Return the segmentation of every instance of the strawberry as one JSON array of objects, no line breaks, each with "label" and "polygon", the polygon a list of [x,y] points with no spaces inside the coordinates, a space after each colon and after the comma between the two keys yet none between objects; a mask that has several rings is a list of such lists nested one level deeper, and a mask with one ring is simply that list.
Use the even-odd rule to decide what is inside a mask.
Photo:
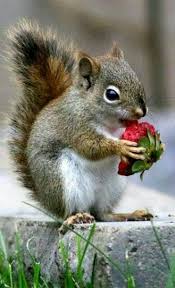
[{"label": "strawberry", "polygon": [[[121,137],[121,139],[129,140],[134,142],[138,142],[142,137],[147,136],[147,130],[154,136],[156,132],[154,126],[146,122],[143,122],[139,123],[138,121],[127,121],[126,126],[127,124],[127,127]],[[128,126],[129,122],[131,123],[130,126],[129,124]]]},{"label": "strawberry", "polygon": [[128,176],[132,174],[131,168],[131,164],[129,162],[121,161],[120,162],[118,168],[118,174],[126,176]]},{"label": "strawberry", "polygon": [[160,140],[160,136],[158,132],[157,133],[154,127],[154,126],[146,122],[142,122],[140,123],[137,121],[126,121],[125,126],[126,124],[126,128],[124,132],[121,136],[121,139],[129,140],[130,141],[137,142],[139,147],[140,146],[146,148],[145,156],[145,160],[137,160],[129,158],[128,157],[128,162],[121,161],[119,164],[118,170],[118,174],[128,176],[138,172],[140,172],[142,177],[145,170],[147,170],[152,166],[154,162],[158,161],[164,150]]}]

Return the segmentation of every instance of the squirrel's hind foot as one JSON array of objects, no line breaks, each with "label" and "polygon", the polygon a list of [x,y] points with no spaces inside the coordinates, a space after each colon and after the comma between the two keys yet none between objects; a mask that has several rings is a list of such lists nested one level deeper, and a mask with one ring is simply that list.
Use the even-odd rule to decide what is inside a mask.
[{"label": "squirrel's hind foot", "polygon": [[147,210],[137,210],[131,213],[114,213],[108,214],[104,216],[106,222],[107,221],[125,221],[148,221],[152,219],[153,217],[153,215]]}]

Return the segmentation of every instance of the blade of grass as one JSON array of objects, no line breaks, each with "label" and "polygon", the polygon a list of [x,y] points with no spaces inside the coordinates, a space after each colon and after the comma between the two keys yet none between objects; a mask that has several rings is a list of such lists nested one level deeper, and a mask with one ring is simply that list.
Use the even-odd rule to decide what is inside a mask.
[{"label": "blade of grass", "polygon": [[[40,278],[42,282],[43,283],[42,288],[49,288],[49,287],[45,279],[41,276],[40,277]],[[57,288],[61,287],[59,286],[57,287],[55,288]]]},{"label": "blade of grass", "polygon": [[5,242],[5,240],[3,236],[1,230],[0,232],[0,248],[2,251],[4,255],[5,260],[9,259],[8,258],[6,247]]},{"label": "blade of grass", "polygon": [[23,262],[23,260],[21,252],[20,237],[17,231],[16,234],[16,252],[17,260],[18,274],[19,288],[28,288],[27,281],[25,277],[24,267]]},{"label": "blade of grass", "polygon": [[173,273],[171,267],[170,262],[169,264],[169,260],[167,256],[161,240],[156,228],[155,227],[152,219],[149,221],[151,221],[151,225],[154,233],[161,252],[165,262],[169,271],[169,275],[171,276],[171,281],[173,286],[171,287],[175,287],[175,277],[172,276],[175,275],[171,273]]},{"label": "blade of grass", "polygon": [[170,262],[170,266],[171,272],[169,272],[168,277],[168,279],[165,287],[168,288],[175,288],[175,255],[173,255],[172,257],[171,255]]},{"label": "blade of grass", "polygon": [[[11,288],[13,288],[14,287],[13,282],[12,267],[12,263],[11,265],[9,258],[8,260],[8,255],[6,246],[5,242],[5,238],[2,233],[2,231],[0,231],[0,273],[2,273],[1,279],[6,287],[9,286]],[[3,276],[3,281],[2,279]]]},{"label": "blade of grass", "polygon": [[131,271],[131,268],[129,258],[128,251],[127,249],[125,255],[126,263],[127,279],[127,288],[136,288],[135,283],[135,281]]},{"label": "blade of grass", "polygon": [[77,288],[83,288],[84,284],[83,286],[79,286],[78,282],[76,280],[72,274],[72,280],[74,284],[74,287]]},{"label": "blade of grass", "polygon": [[9,262],[8,266],[9,274],[10,284],[10,288],[11,288],[15,287],[13,285],[13,281],[12,268],[11,264]]},{"label": "blade of grass", "polygon": [[65,288],[75,288],[73,280],[73,276],[70,266],[69,260],[68,249],[66,249],[66,248],[63,241],[61,241],[59,242],[60,246],[61,253],[65,266],[65,277],[64,282],[65,284]]},{"label": "blade of grass", "polygon": [[97,253],[94,254],[92,269],[91,280],[91,281],[88,288],[94,288],[95,278],[95,271],[97,260]]},{"label": "blade of grass", "polygon": [[35,238],[33,237],[32,237],[28,239],[26,244],[26,248],[29,255],[32,261],[33,265],[35,264],[36,260],[34,256],[32,254],[30,250],[30,242]]},{"label": "blade of grass", "polygon": [[169,261],[164,249],[164,248],[161,241],[157,231],[155,227],[152,219],[150,219],[151,224],[156,240],[159,246],[162,253],[162,255],[167,266],[170,272],[170,269],[171,271]]},{"label": "blade of grass", "polygon": [[79,263],[81,261],[82,251],[82,244],[81,246],[82,242],[81,244],[82,239],[78,236],[76,235],[75,241],[76,239],[76,244],[77,252],[76,250],[77,262]]},{"label": "blade of grass", "polygon": [[79,260],[77,270],[77,274],[78,278],[82,277],[82,267],[83,261],[87,251],[88,247],[91,244],[89,244],[95,232],[95,228],[96,226],[94,223],[90,229],[90,230],[86,243],[85,241],[85,246],[82,253],[81,258]]},{"label": "blade of grass", "polygon": [[84,270],[82,267],[79,271],[77,271],[77,267],[78,267],[81,260],[83,247],[82,248],[82,244],[84,244],[83,240],[78,236],[76,234],[75,238],[76,246],[76,253],[77,261],[76,270],[75,277],[77,281],[79,284],[82,283],[83,280]]},{"label": "blade of grass", "polygon": [[136,288],[135,283],[134,277],[132,275],[128,277],[127,282],[127,288]]},{"label": "blade of grass", "polygon": [[39,288],[39,282],[41,267],[40,263],[35,263],[33,267],[34,275],[33,280],[34,288]]}]

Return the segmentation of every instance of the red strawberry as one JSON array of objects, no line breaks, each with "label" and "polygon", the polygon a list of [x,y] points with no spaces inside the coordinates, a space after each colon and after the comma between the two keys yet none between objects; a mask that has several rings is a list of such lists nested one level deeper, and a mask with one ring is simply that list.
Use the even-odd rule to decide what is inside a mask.
[{"label": "red strawberry", "polygon": [[119,164],[118,169],[118,174],[126,176],[128,176],[132,174],[130,162],[121,161]]},{"label": "red strawberry", "polygon": [[146,122],[139,123],[138,121],[127,121],[125,122],[126,128],[123,134],[122,133],[121,139],[123,139],[131,141],[136,142],[141,146],[145,148],[146,150],[145,154],[146,158],[145,160],[135,160],[131,158],[128,159],[128,162],[121,161],[119,164],[118,169],[118,174],[128,176],[138,172],[141,172],[141,176],[142,176],[144,171],[149,169],[152,165],[155,162],[160,159],[160,157],[163,152],[163,147],[161,143],[159,135],[155,130],[154,126]]},{"label": "red strawberry", "polygon": [[[153,136],[154,136],[156,132],[154,126],[146,122],[139,123],[138,121],[127,121],[127,127],[121,137],[121,139],[129,140],[134,142],[138,142],[142,137],[147,136],[147,131],[148,129]],[[129,125],[130,122],[130,127]]]}]

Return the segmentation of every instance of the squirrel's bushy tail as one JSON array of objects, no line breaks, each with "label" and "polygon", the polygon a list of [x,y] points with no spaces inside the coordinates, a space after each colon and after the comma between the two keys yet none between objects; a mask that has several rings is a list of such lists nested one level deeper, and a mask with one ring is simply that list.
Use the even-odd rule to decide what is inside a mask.
[{"label": "squirrel's bushy tail", "polygon": [[71,83],[71,73],[74,63],[74,49],[72,45],[63,41],[59,43],[50,31],[42,32],[36,23],[32,24],[24,19],[15,27],[9,31],[9,49],[10,61],[13,71],[15,71],[18,81],[22,87],[22,95],[18,99],[16,103],[11,117],[10,126],[10,134],[9,145],[11,154],[16,164],[17,172],[21,175],[21,179],[27,188],[33,189],[29,171],[26,153],[26,148],[32,125],[33,124],[38,113],[45,105],[53,99],[59,97]]}]

